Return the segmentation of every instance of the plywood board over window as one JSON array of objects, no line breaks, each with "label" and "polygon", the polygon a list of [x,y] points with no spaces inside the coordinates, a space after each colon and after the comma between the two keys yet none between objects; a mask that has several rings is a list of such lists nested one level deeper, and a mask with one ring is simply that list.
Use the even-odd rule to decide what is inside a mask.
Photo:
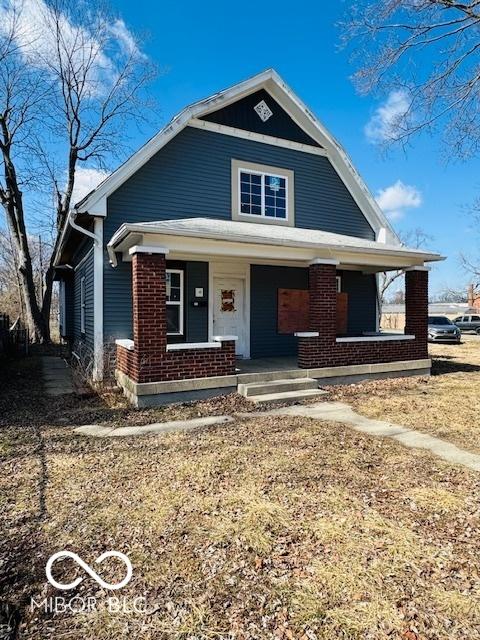
[{"label": "plywood board over window", "polygon": [[298,331],[307,331],[309,328],[309,291],[298,289],[278,289],[278,333],[283,334],[292,334]]},{"label": "plywood board over window", "polygon": [[[309,322],[309,309],[310,303],[309,290],[293,289],[278,289],[278,318],[277,322],[279,334],[291,334],[302,331],[307,331],[311,328]],[[348,328],[348,294],[343,292],[338,292],[336,306],[336,328],[337,334],[342,335],[347,334]]]}]

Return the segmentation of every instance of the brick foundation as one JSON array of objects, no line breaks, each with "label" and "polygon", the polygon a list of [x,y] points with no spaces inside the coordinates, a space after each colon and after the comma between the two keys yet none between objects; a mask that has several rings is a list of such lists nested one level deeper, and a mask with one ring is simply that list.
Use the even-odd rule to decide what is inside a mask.
[{"label": "brick foundation", "polygon": [[336,266],[331,264],[312,264],[309,273],[310,301],[310,330],[320,333],[318,337],[299,337],[298,364],[299,368],[315,368],[423,359],[428,358],[427,334],[428,330],[428,272],[423,270],[406,271],[406,322],[405,333],[416,337],[412,340],[382,340],[343,342],[336,342]]},{"label": "brick foundation", "polygon": [[165,256],[161,254],[134,253],[132,263],[133,319],[134,349],[130,350],[121,345],[117,345],[117,369],[139,383],[148,382],[173,381],[183,379],[230,375],[235,373],[235,341],[224,341],[219,348],[213,347],[167,351],[166,313]]}]

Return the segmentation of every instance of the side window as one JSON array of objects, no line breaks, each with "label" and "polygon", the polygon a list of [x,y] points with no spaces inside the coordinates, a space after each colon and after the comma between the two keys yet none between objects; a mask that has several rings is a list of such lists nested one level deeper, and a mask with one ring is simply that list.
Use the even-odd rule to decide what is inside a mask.
[{"label": "side window", "polygon": [[184,302],[183,287],[184,275],[182,270],[166,269],[166,303],[167,325],[167,335],[183,335],[184,331],[183,323],[184,313]]},{"label": "side window", "polygon": [[480,316],[471,316],[471,322],[480,322]]},{"label": "side window", "polygon": [[82,276],[80,283],[80,329],[82,334],[85,334],[85,321],[86,309],[85,286],[85,276]]}]

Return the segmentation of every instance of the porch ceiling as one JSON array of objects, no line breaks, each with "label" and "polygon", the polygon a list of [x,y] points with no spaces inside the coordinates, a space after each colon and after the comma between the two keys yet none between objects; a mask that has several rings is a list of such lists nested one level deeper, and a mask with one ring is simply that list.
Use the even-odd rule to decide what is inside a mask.
[{"label": "porch ceiling", "polygon": [[135,245],[168,248],[171,257],[189,256],[194,255],[245,258],[256,260],[307,263],[316,258],[334,259],[343,268],[366,268],[373,272],[422,265],[426,262],[444,260],[439,254],[412,249],[402,245],[391,245],[376,241],[316,230],[225,220],[200,218],[185,219],[122,225],[113,235],[107,246],[112,264],[116,264],[116,253],[121,252],[124,260],[130,260],[129,249]]}]

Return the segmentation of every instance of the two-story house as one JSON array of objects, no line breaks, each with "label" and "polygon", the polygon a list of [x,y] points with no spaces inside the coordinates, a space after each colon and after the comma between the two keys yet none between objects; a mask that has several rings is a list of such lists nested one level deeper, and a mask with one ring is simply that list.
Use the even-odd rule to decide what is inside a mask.
[{"label": "two-story house", "polygon": [[[325,382],[370,376],[429,372],[427,348],[427,262],[442,259],[436,254],[403,246],[338,142],[273,70],[269,70],[186,108],[73,209],[56,257],[61,296],[61,334],[76,344],[82,343],[92,350],[94,378],[103,378],[104,344],[116,342],[116,377],[128,397],[138,406],[209,395],[252,381],[308,378]],[[406,270],[406,325],[404,334],[378,334],[377,273],[399,268]]]}]

